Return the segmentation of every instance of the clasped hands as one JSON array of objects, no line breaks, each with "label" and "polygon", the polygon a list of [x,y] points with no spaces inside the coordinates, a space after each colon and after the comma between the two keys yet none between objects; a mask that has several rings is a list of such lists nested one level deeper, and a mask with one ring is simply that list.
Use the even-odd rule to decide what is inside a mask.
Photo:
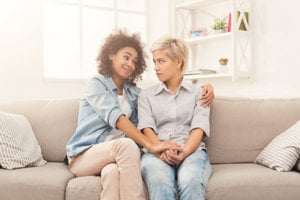
[{"label": "clasped hands", "polygon": [[169,148],[162,151],[156,154],[155,155],[162,160],[167,163],[171,165],[178,165],[184,160],[186,156],[184,152],[184,149],[179,145],[171,141],[163,141],[163,143],[167,143],[169,146]]}]

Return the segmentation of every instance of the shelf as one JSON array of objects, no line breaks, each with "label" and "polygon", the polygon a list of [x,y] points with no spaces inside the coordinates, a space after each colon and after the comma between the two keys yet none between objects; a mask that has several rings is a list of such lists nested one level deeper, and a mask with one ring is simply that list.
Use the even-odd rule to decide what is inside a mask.
[{"label": "shelf", "polygon": [[225,32],[227,33],[222,33],[209,35],[205,36],[200,36],[192,38],[186,39],[186,41],[187,43],[192,45],[195,44],[202,42],[206,42],[207,41],[219,39],[228,38],[232,37],[232,32]]},{"label": "shelf", "polygon": [[181,3],[176,6],[176,9],[185,9],[194,10],[198,8],[199,7],[203,7],[216,4],[220,3],[229,2],[231,1],[229,0],[196,0],[194,1]]},{"label": "shelf", "polygon": [[[174,6],[174,26],[173,33],[184,39],[190,47],[190,53],[189,70],[193,71],[199,68],[204,68],[208,70],[213,70],[217,69],[216,67],[217,60],[224,57],[229,58],[230,62],[230,70],[227,74],[217,73],[194,73],[183,75],[187,79],[195,82],[199,79],[230,78],[234,81],[241,77],[253,77],[252,57],[253,55],[252,40],[253,36],[252,17],[253,9],[250,0],[240,0],[237,2],[234,0],[192,0],[190,1],[185,1]],[[231,17],[226,19],[230,20],[231,28],[231,32],[219,33],[214,33],[212,29],[211,31],[212,17],[219,17],[221,16]],[[197,30],[197,27],[199,30],[206,29],[210,31],[205,35],[190,37],[190,30]]]},{"label": "shelf", "polygon": [[228,73],[226,74],[205,74],[207,75],[200,74],[196,75],[198,74],[188,75],[184,75],[184,78],[187,80],[196,80],[200,79],[213,78],[222,78],[222,77],[224,78],[229,77],[227,78],[232,78],[232,74]]}]

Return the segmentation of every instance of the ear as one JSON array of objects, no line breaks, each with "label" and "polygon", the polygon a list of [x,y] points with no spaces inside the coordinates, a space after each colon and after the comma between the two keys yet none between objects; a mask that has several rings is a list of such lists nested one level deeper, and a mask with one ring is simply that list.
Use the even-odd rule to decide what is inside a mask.
[{"label": "ear", "polygon": [[177,66],[181,71],[183,67],[183,60],[182,59],[178,59],[177,62]]}]

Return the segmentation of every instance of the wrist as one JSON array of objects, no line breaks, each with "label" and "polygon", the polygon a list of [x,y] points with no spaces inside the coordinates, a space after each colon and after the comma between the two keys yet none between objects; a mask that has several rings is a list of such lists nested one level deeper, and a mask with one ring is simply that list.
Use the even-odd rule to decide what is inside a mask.
[{"label": "wrist", "polygon": [[152,143],[147,141],[143,146],[144,147],[149,151],[151,151],[151,148],[153,144]]}]

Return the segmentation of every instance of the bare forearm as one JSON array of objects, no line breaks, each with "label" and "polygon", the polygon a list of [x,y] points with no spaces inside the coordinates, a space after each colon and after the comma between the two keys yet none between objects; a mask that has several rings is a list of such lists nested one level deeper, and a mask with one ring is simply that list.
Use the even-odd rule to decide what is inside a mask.
[{"label": "bare forearm", "polygon": [[149,148],[151,144],[150,140],[148,140],[146,136],[141,133],[131,122],[131,121],[124,116],[122,114],[117,121],[116,127],[120,130],[130,138],[134,140],[134,141],[148,149]]},{"label": "bare forearm", "polygon": [[186,157],[188,156],[196,150],[199,146],[201,142],[203,136],[203,132],[199,127],[198,129],[194,129],[192,130],[190,135],[185,144],[183,149],[184,155],[184,157]]},{"label": "bare forearm", "polygon": [[150,128],[146,128],[144,129],[143,130],[144,135],[150,140],[148,141],[150,141],[154,144],[156,144],[160,142],[159,138],[157,136],[154,131]]}]

